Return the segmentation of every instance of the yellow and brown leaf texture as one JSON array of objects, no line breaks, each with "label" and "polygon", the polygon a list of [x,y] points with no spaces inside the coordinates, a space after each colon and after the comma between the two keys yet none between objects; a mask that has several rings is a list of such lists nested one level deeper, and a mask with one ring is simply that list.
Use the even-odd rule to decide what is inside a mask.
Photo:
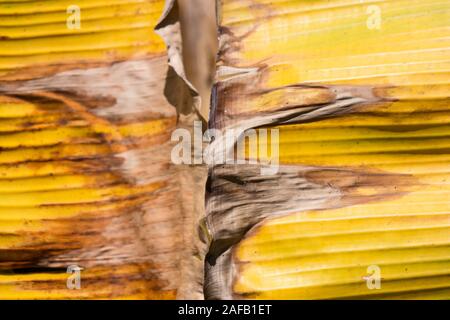
[{"label": "yellow and brown leaf texture", "polygon": [[[74,298],[123,299],[128,298],[151,299],[170,299],[182,296],[189,290],[192,298],[201,297],[196,277],[187,277],[183,272],[196,266],[191,258],[196,249],[191,240],[196,192],[203,192],[191,187],[203,182],[201,173],[191,174],[175,168],[170,161],[170,135],[177,125],[176,109],[165,92],[165,85],[177,75],[170,70],[164,39],[154,31],[164,9],[168,16],[174,11],[173,1],[153,0],[81,0],[76,2],[80,9],[81,25],[79,29],[67,28],[68,8],[73,2],[64,0],[36,1],[8,1],[0,2],[0,299],[59,299]],[[68,290],[66,269],[72,264],[82,268],[80,290]],[[175,42],[179,36],[172,20],[168,23],[161,21],[159,32],[164,36],[165,28],[171,28]]]},{"label": "yellow and brown leaf texture", "polygon": [[[274,177],[260,177],[258,169],[249,165],[214,167],[210,173],[211,189],[208,197],[207,214],[212,240],[205,296],[213,298],[298,299],[362,298],[416,298],[437,299],[450,297],[450,62],[449,58],[450,6],[449,1],[370,1],[348,0],[321,1],[291,0],[220,0],[220,46],[217,79],[213,94],[213,114],[210,126],[219,129],[265,127],[279,128],[280,168]],[[381,272],[381,287],[373,290],[367,286],[369,266],[378,266]]]}]

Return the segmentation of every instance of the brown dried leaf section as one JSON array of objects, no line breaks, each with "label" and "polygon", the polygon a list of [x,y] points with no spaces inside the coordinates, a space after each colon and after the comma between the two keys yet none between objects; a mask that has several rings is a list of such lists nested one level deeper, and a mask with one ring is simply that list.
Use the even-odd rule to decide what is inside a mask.
[{"label": "brown dried leaf section", "polygon": [[[376,4],[352,0],[330,1],[310,1],[220,0],[218,4],[219,18],[219,50],[209,126],[224,134],[227,130],[279,129],[280,170],[274,175],[261,176],[260,165],[211,165],[209,175],[205,224],[210,242],[206,266],[205,296],[214,299],[248,298],[252,299],[423,298],[449,298],[448,265],[449,231],[448,181],[449,155],[449,76],[445,58],[449,47],[438,39],[448,36],[448,9],[438,1],[420,2],[399,0]],[[369,291],[364,280],[370,264],[380,265],[383,274],[382,289]],[[375,30],[368,27],[368,6],[380,10],[381,27]],[[218,152],[232,150],[221,141],[213,143]],[[432,14],[424,15],[425,6]],[[259,154],[256,159],[266,160]]]},{"label": "brown dried leaf section", "polygon": [[[171,133],[182,123],[177,119],[180,107],[194,109],[195,92],[184,76],[181,55],[178,13],[175,1],[167,1],[162,21],[156,27],[169,46],[169,58],[160,48],[161,38],[148,28],[149,39],[142,39],[142,43],[155,41],[156,50],[146,52],[137,44],[134,54],[120,57],[109,55],[110,59],[87,59],[76,62],[62,61],[55,65],[38,65],[14,70],[3,76],[0,85],[1,103],[24,110],[22,114],[0,119],[6,146],[16,132],[30,134],[34,139],[26,145],[3,149],[0,156],[2,172],[18,191],[0,196],[0,298],[63,299],[119,299],[128,298],[149,299],[202,298],[201,246],[194,240],[195,224],[203,209],[205,171],[201,168],[176,167],[171,162]],[[67,267],[74,264],[81,267],[82,290],[70,290],[66,287]],[[163,1],[147,1],[144,5],[161,11]],[[26,179],[22,188],[18,179]]]}]

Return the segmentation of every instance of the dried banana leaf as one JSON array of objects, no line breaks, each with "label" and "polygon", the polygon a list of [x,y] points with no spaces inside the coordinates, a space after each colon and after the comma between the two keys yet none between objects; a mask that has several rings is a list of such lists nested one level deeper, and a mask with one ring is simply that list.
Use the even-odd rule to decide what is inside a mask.
[{"label": "dried banana leaf", "polygon": [[[177,112],[195,109],[199,105],[196,93],[185,78],[181,58],[181,41],[177,4],[173,1],[153,0],[80,0],[72,7],[73,2],[64,0],[40,1],[1,1],[0,6],[0,299],[106,298],[111,299],[139,298],[152,299],[201,298],[202,262],[196,255],[200,249],[194,240],[196,216],[202,214],[203,202],[204,169],[175,167],[170,162],[171,132],[181,124]],[[70,266],[80,267],[81,289],[66,286],[72,276]],[[80,27],[68,27],[69,19],[77,19]]]},{"label": "dried banana leaf", "polygon": [[[209,127],[222,131],[258,128],[258,164],[210,166],[205,223],[211,240],[206,265],[205,296],[211,299],[341,299],[345,298],[430,299],[450,298],[450,49],[450,2],[435,0],[425,1],[293,0],[218,0],[220,44]],[[261,175],[261,168],[269,142],[261,140],[261,131],[267,129],[279,129],[279,167],[274,175]],[[222,143],[212,143],[216,152],[228,152]],[[247,145],[247,160],[255,159]],[[375,274],[379,283],[372,287]]]}]

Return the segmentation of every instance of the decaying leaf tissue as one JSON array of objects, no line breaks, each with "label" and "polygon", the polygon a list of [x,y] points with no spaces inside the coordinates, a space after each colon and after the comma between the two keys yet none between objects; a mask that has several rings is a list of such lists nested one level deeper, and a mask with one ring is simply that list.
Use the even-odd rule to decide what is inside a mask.
[{"label": "decaying leaf tissue", "polygon": [[[177,110],[187,103],[195,103],[195,94],[184,81],[180,53],[180,36],[177,8],[173,2],[130,0],[61,1],[0,2],[0,80],[1,175],[0,216],[0,297],[5,298],[116,298],[171,299],[184,296],[188,291],[192,297],[202,297],[201,283],[202,275],[190,271],[201,269],[202,261],[196,257],[194,238],[195,230],[193,212],[202,208],[194,208],[193,188],[203,189],[204,182],[198,169],[187,170],[172,165],[170,159],[171,133],[177,126]],[[69,290],[76,285],[76,271],[81,275],[81,290]],[[164,39],[171,45],[167,51]]]},{"label": "decaying leaf tissue", "polygon": [[450,299],[450,1],[437,0],[216,0],[4,0],[0,0],[0,299]]}]

